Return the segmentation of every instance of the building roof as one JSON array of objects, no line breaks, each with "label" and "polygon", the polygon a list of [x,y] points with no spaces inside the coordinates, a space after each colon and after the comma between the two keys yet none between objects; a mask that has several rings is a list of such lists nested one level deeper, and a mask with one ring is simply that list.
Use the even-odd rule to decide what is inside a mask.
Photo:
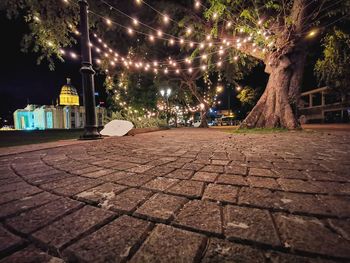
[{"label": "building roof", "polygon": [[70,78],[67,78],[67,82],[66,84],[62,86],[61,90],[60,95],[73,95],[78,96],[78,93],[76,89],[72,84],[71,86],[71,82]]}]

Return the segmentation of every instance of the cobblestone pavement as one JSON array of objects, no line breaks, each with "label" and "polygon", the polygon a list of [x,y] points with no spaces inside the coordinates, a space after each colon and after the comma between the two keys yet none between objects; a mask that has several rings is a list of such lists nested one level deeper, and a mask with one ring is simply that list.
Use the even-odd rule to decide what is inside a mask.
[{"label": "cobblestone pavement", "polygon": [[178,129],[119,138],[115,138],[0,157],[0,262],[137,262],[350,262],[350,133],[292,132],[265,134],[229,134],[216,130]]}]

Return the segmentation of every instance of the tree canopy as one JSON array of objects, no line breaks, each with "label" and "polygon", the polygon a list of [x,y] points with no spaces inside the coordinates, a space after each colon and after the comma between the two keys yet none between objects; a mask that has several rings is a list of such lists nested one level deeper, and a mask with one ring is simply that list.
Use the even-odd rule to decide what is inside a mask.
[{"label": "tree canopy", "polygon": [[329,86],[330,88],[343,95],[347,95],[350,91],[350,35],[343,31],[336,28],[330,32],[324,37],[323,42],[323,56],[316,62],[315,69],[315,73],[320,83]]}]

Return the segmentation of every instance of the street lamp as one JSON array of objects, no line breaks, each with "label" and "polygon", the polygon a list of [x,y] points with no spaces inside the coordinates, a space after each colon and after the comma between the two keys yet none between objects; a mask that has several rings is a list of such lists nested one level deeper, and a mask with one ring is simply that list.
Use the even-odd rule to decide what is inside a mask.
[{"label": "street lamp", "polygon": [[88,5],[87,0],[79,0],[80,12],[81,39],[81,49],[82,65],[80,70],[82,77],[83,95],[85,110],[85,121],[84,134],[80,137],[83,139],[97,139],[102,138],[98,131],[96,116],[96,101],[95,103],[94,76],[95,72],[92,67],[91,51],[89,35],[88,10]]},{"label": "street lamp", "polygon": [[169,126],[169,99],[170,96],[172,91],[171,88],[167,88],[166,92],[164,89],[160,90],[161,96],[165,98],[166,100],[166,105],[167,125]]}]

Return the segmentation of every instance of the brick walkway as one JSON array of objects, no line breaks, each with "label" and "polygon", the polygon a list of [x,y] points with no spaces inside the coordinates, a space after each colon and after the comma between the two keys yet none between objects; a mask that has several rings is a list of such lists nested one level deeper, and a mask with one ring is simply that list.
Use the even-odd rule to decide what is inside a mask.
[{"label": "brick walkway", "polygon": [[0,157],[0,262],[121,262],[321,262],[350,261],[350,133],[294,132],[272,134],[232,135],[215,130],[179,129],[138,135],[133,137],[111,138],[104,140]]}]

